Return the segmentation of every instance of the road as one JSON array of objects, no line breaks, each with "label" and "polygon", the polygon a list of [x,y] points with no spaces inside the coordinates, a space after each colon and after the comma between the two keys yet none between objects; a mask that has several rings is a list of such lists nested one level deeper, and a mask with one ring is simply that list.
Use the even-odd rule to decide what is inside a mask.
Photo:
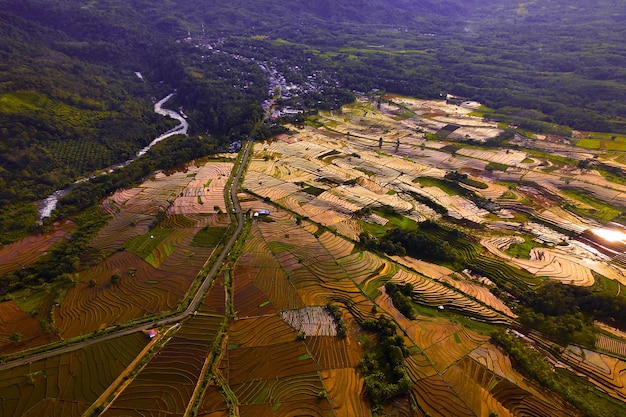
[{"label": "road", "polygon": [[186,309],[177,315],[161,319],[154,322],[136,326],[100,336],[95,336],[87,340],[79,342],[73,344],[12,361],[0,365],[0,371],[73,351],[139,331],[167,325],[181,321],[193,313],[198,307],[213,279],[218,272],[244,227],[243,213],[237,195],[240,180],[245,168],[253,143],[247,140],[241,150],[241,158],[235,174],[233,178],[229,192],[235,213],[237,227],[219,255]]}]

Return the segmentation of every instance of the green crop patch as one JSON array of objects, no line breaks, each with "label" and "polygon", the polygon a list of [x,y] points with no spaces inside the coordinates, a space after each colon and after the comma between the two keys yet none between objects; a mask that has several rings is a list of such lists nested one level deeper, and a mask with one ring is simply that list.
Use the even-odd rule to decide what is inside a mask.
[{"label": "green crop patch", "polygon": [[190,246],[197,247],[215,247],[221,240],[223,236],[226,231],[226,228],[220,227],[214,227],[206,226],[199,231],[194,237],[192,241]]},{"label": "green crop patch", "polygon": [[172,229],[155,229],[143,235],[134,237],[126,241],[124,246],[126,250],[135,254],[145,260],[161,243],[172,231]]}]

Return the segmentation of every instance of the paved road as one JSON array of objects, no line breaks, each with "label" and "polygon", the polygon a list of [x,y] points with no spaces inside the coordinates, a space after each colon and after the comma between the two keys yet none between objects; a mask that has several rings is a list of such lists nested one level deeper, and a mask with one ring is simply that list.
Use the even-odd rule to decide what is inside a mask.
[{"label": "paved road", "polygon": [[37,354],[21,359],[19,359],[0,365],[0,370],[8,369],[32,362],[84,348],[89,346],[143,330],[179,322],[194,312],[197,308],[212,282],[213,278],[218,272],[240,234],[244,225],[243,215],[237,195],[240,180],[247,162],[253,143],[252,141],[247,141],[242,148],[240,162],[232,182],[230,190],[230,194],[237,222],[237,227],[226,244],[191,301],[188,308],[177,315],[158,320],[154,322],[120,330],[70,345]]}]

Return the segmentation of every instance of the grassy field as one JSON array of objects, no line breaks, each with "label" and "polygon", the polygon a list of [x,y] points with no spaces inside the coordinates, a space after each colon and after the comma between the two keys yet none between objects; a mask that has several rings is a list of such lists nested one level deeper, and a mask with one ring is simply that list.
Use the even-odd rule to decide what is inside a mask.
[{"label": "grassy field", "polygon": [[545,247],[545,245],[535,242],[531,236],[525,235],[527,236],[523,236],[524,240],[524,243],[514,243],[510,245],[508,249],[505,250],[505,253],[517,258],[526,259],[530,259],[530,252],[533,248],[540,247]]},{"label": "grassy field", "polygon": [[223,227],[215,227],[205,226],[195,235],[191,243],[191,246],[200,247],[215,247],[219,243],[227,229]]},{"label": "grassy field", "polygon": [[412,181],[426,187],[435,187],[439,188],[443,191],[452,196],[460,194],[458,187],[451,183],[447,181],[441,179],[429,177],[419,177]]},{"label": "grassy field", "polygon": [[155,229],[141,236],[133,237],[125,242],[125,249],[144,259],[153,252],[156,247],[172,232],[172,229]]},{"label": "grassy field", "polygon": [[560,191],[565,195],[579,201],[584,204],[593,208],[590,208],[571,206],[567,208],[577,214],[593,218],[603,222],[607,222],[612,220],[620,215],[621,210],[592,196],[584,191],[572,189],[564,189]]},{"label": "grassy field", "polygon": [[581,147],[586,149],[614,151],[619,151],[621,152],[626,151],[626,135],[617,134],[602,132],[591,132],[587,137],[576,141],[576,146]]}]

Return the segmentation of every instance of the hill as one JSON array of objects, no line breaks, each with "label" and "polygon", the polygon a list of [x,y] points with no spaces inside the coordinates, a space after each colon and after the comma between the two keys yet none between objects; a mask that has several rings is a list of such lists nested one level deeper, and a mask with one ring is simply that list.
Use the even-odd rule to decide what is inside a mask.
[{"label": "hill", "polygon": [[[0,229],[16,231],[2,238],[8,242],[23,233],[23,225],[35,225],[37,200],[64,185],[100,169],[125,160],[170,125],[168,121],[152,113],[152,102],[177,88],[179,92],[169,105],[185,108],[193,132],[218,145],[245,137],[262,116],[261,102],[268,98],[269,80],[257,63],[270,62],[294,85],[306,84],[305,76],[318,77],[322,86],[289,103],[308,109],[336,107],[353,99],[351,92],[378,90],[427,98],[449,93],[477,100],[494,109],[488,117],[536,130],[569,136],[572,128],[587,131],[626,132],[626,49],[623,45],[626,4],[616,0],[603,0],[592,4],[580,1],[516,2],[509,0],[438,1],[376,0],[307,2],[300,0],[284,3],[270,0],[254,2],[170,1],[162,4],[141,0],[110,0],[87,3],[79,1],[1,0],[0,29],[0,184],[2,188]],[[222,54],[197,47],[219,43]],[[134,72],[142,73],[143,83]]]}]

